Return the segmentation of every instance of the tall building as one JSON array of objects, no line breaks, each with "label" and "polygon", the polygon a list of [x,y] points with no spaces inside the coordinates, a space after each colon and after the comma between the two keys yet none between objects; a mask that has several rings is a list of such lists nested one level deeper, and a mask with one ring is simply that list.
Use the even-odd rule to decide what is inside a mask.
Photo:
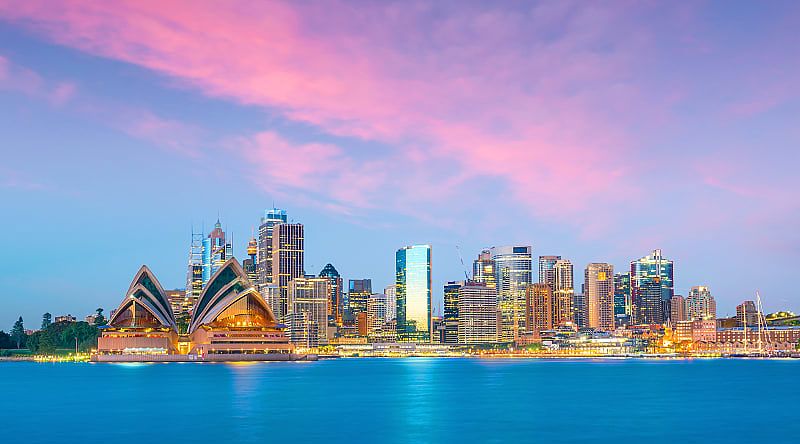
[{"label": "tall building", "polygon": [[458,289],[458,302],[457,306],[458,316],[458,344],[483,344],[494,343],[498,341],[498,303],[497,288],[488,287],[484,282],[467,282]]},{"label": "tall building", "polygon": [[526,323],[528,331],[533,332],[535,335],[544,330],[549,330],[554,327],[553,318],[553,292],[551,286],[546,283],[536,283],[528,286],[526,290]]},{"label": "tall building", "polygon": [[607,263],[589,263],[585,270],[584,292],[588,306],[588,327],[603,331],[613,331],[615,327],[614,308],[614,299],[613,266]]},{"label": "tall building", "polygon": [[367,313],[367,302],[372,294],[372,290],[371,279],[350,279],[348,287],[348,319],[356,320],[360,313]]},{"label": "tall building", "polygon": [[652,254],[631,262],[631,290],[635,321],[638,324],[663,324],[670,315],[669,302],[674,294],[673,271],[673,261],[664,258],[660,249],[655,249]]},{"label": "tall building", "polygon": [[203,286],[205,286],[211,278],[224,264],[229,259],[233,256],[232,243],[226,241],[226,233],[222,230],[220,221],[218,219],[213,229],[203,241],[202,256],[202,278]]},{"label": "tall building", "polygon": [[502,341],[513,341],[525,331],[525,296],[527,286],[532,283],[532,246],[502,246],[491,248],[491,256],[495,263],[500,316],[501,320],[500,337]]},{"label": "tall building", "polygon": [[753,327],[758,326],[759,321],[759,317],[763,317],[763,313],[759,313],[755,302],[751,300],[747,300],[736,306],[736,318],[739,326]]},{"label": "tall building", "polygon": [[328,279],[330,284],[329,305],[328,316],[329,318],[329,326],[341,326],[344,306],[343,305],[344,303],[342,295],[343,291],[343,280],[339,273],[333,265],[328,262],[319,273],[319,277]]},{"label": "tall building", "polygon": [[271,267],[272,279],[271,283],[276,284],[280,293],[280,302],[278,307],[273,307],[276,317],[284,322],[289,309],[288,298],[288,287],[291,280],[304,277],[304,228],[302,224],[296,223],[281,223],[273,226],[271,234],[272,246],[272,258]]},{"label": "tall building", "polygon": [[616,320],[616,325],[621,326],[630,325],[632,314],[631,291],[631,276],[629,272],[625,273],[616,273],[614,276],[614,312]]},{"label": "tall building", "polygon": [[554,264],[553,277],[554,275],[553,292],[553,318],[554,326],[561,326],[570,325],[575,323],[575,301],[574,278],[574,269],[573,265],[569,260],[561,259]]},{"label": "tall building", "polygon": [[686,306],[686,299],[681,295],[674,295],[670,302],[670,309],[671,311],[670,320],[673,325],[675,325],[679,322],[688,320]]},{"label": "tall building", "polygon": [[710,319],[716,319],[716,303],[708,287],[706,286],[692,286],[686,299],[686,312],[687,320]]},{"label": "tall building", "polygon": [[451,281],[444,285],[444,291],[443,302],[444,306],[443,321],[445,331],[443,343],[450,344],[458,344],[458,322],[459,318],[458,307],[458,293],[460,288],[465,285],[465,281]]},{"label": "tall building", "polygon": [[396,286],[393,284],[388,286],[384,288],[384,293],[387,297],[387,322],[396,320]]},{"label": "tall building", "polygon": [[186,299],[190,302],[191,306],[188,311],[190,313],[201,295],[204,286],[203,275],[203,242],[204,236],[202,232],[197,233],[192,229],[191,241],[188,262],[186,285]]},{"label": "tall building", "polygon": [[291,341],[298,345],[308,347],[316,347],[327,342],[327,329],[329,288],[330,284],[328,279],[323,277],[299,277],[293,279],[288,283],[289,311],[287,315],[290,327]]},{"label": "tall building", "polygon": [[561,258],[561,256],[551,256],[539,256],[539,278],[538,282],[548,285],[555,292],[555,265]]},{"label": "tall building", "polygon": [[582,292],[574,292],[573,303],[573,309],[574,325],[579,328],[584,328],[588,327],[588,303],[584,289],[585,285],[582,285]]},{"label": "tall building", "polygon": [[253,285],[257,285],[258,280],[257,267],[257,240],[254,238],[249,241],[247,251],[248,257],[243,260],[243,268],[246,274],[248,279]]},{"label": "tall building", "polygon": [[274,226],[278,224],[287,223],[287,215],[285,210],[273,208],[265,211],[263,216],[260,221],[258,234],[257,273],[258,271],[257,286],[259,291],[270,284],[278,284],[273,281],[272,270],[272,252],[273,244],[272,239]]},{"label": "tall building", "polygon": [[497,286],[496,268],[494,260],[492,259],[490,250],[482,250],[477,259],[473,263],[473,272],[472,281],[486,284],[487,287],[492,288],[496,288]]},{"label": "tall building", "polygon": [[366,314],[367,332],[367,336],[380,338],[384,336],[387,319],[387,299],[385,294],[372,294],[367,300]]},{"label": "tall building", "polygon": [[399,249],[396,253],[396,278],[397,312],[396,321],[399,340],[406,342],[429,342],[431,337],[431,245],[414,245]]}]

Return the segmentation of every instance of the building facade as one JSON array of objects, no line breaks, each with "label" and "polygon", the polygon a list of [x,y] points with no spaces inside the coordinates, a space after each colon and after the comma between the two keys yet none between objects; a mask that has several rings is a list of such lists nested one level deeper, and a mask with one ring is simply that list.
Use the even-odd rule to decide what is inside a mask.
[{"label": "building facade", "polygon": [[532,246],[517,245],[517,246],[491,247],[491,257],[495,264],[495,269],[501,322],[500,335],[502,341],[513,341],[525,332],[525,299],[527,286],[532,283]]},{"label": "building facade", "polygon": [[531,284],[526,290],[526,323],[528,331],[535,335],[544,330],[550,330],[554,328],[553,312],[553,291],[549,283],[541,283]]},{"label": "building facade", "polygon": [[458,316],[458,344],[483,344],[496,343],[498,339],[498,297],[496,288],[488,287],[486,283],[472,282],[467,282],[458,288],[458,302],[457,306]]},{"label": "building facade", "polygon": [[716,303],[708,287],[706,286],[692,286],[685,301],[686,307],[686,320],[709,319],[716,319]]},{"label": "building facade", "polygon": [[272,248],[273,250],[273,232],[274,226],[278,224],[287,223],[287,215],[285,210],[274,208],[265,210],[264,215],[260,221],[258,232],[257,276],[257,287],[261,292],[266,285],[277,284],[273,279],[272,271],[273,259]]},{"label": "building facade", "polygon": [[660,249],[655,249],[652,254],[631,262],[631,290],[634,312],[635,324],[663,324],[670,315],[669,302],[674,294],[674,272],[673,261],[664,258]]},{"label": "building facade", "polygon": [[203,241],[202,256],[202,278],[203,286],[207,285],[210,279],[233,254],[232,243],[226,239],[226,233],[222,230],[220,221],[218,219],[213,229]]},{"label": "building facade", "polygon": [[460,288],[465,285],[465,281],[451,281],[444,285],[443,306],[444,304],[443,321],[443,325],[445,329],[443,343],[450,344],[458,344],[458,322],[459,318],[458,305],[458,293]]},{"label": "building facade", "polygon": [[632,318],[631,285],[630,272],[624,273],[616,273],[614,276],[614,305],[615,321],[617,326],[621,326],[630,325]]},{"label": "building facade", "polygon": [[496,266],[491,254],[490,250],[482,250],[477,259],[473,261],[473,270],[472,281],[485,284],[488,288],[497,288]]},{"label": "building facade", "polygon": [[343,326],[343,320],[344,303],[343,296],[343,280],[338,271],[332,264],[327,263],[319,273],[319,277],[329,279],[330,288],[328,311],[329,326]]},{"label": "building facade", "polygon": [[575,322],[575,300],[574,277],[574,268],[572,262],[566,259],[560,259],[554,264],[553,309],[554,310],[553,321],[555,326],[560,326],[573,325]]},{"label": "building facade", "polygon": [[272,307],[278,319],[286,323],[286,315],[290,307],[288,302],[289,282],[297,278],[305,277],[304,266],[304,228],[302,224],[296,223],[280,223],[272,226],[271,238],[272,242],[271,283],[277,285],[280,293],[280,302],[277,307]]},{"label": "building facade", "polygon": [[589,263],[585,270],[585,284],[584,288],[588,306],[588,327],[603,331],[613,331],[615,327],[614,304],[613,265],[606,263]]},{"label": "building facade", "polygon": [[303,277],[291,280],[288,285],[289,303],[290,308],[287,317],[289,321],[291,342],[299,346],[308,347],[316,347],[327,343],[328,309],[330,289],[330,281],[324,277]]},{"label": "building facade", "polygon": [[672,324],[676,324],[677,322],[689,320],[687,314],[686,305],[686,299],[681,295],[674,295],[671,300],[670,303],[671,316],[670,317]]},{"label": "building facade", "polygon": [[399,340],[406,342],[429,342],[431,337],[431,245],[414,245],[399,249],[396,253],[396,311],[397,333]]}]

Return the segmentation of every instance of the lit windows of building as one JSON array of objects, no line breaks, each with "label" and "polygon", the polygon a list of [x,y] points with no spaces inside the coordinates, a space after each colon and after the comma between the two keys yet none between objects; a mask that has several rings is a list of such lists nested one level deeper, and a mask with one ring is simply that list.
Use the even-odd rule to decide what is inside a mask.
[{"label": "lit windows of building", "polygon": [[516,246],[491,247],[491,257],[495,264],[497,287],[501,321],[500,334],[502,341],[513,341],[525,332],[525,296],[527,286],[532,283],[532,250],[531,246],[518,245]]},{"label": "lit windows of building", "polygon": [[416,342],[420,343],[431,342],[431,245],[414,245],[399,249],[396,253],[396,266],[397,324],[398,340],[405,342]]}]

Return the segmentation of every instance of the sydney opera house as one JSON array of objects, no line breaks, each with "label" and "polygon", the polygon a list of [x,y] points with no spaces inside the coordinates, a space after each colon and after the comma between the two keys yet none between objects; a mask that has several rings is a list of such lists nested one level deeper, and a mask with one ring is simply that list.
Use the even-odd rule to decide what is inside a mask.
[{"label": "sydney opera house", "polygon": [[224,361],[247,360],[307,360],[309,356],[296,354],[284,331],[284,327],[278,323],[270,307],[248,279],[240,264],[232,257],[209,280],[193,309],[188,327],[185,332],[180,332],[164,289],[148,267],[142,266],[135,276],[124,298],[112,316],[98,341],[98,350],[93,359],[100,362],[119,361]]}]

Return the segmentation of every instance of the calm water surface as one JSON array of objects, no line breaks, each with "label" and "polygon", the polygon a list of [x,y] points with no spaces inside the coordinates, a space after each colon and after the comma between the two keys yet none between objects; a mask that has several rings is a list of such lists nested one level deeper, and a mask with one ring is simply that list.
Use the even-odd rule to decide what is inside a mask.
[{"label": "calm water surface", "polygon": [[194,363],[146,364],[68,364],[0,363],[0,442],[20,443],[49,442],[163,443],[206,442],[228,443],[373,442],[509,442],[568,443],[654,442],[799,443],[800,361],[724,360],[685,360],[666,361],[620,360],[576,361],[437,359],[410,359],[345,359],[305,363],[198,364]]}]

